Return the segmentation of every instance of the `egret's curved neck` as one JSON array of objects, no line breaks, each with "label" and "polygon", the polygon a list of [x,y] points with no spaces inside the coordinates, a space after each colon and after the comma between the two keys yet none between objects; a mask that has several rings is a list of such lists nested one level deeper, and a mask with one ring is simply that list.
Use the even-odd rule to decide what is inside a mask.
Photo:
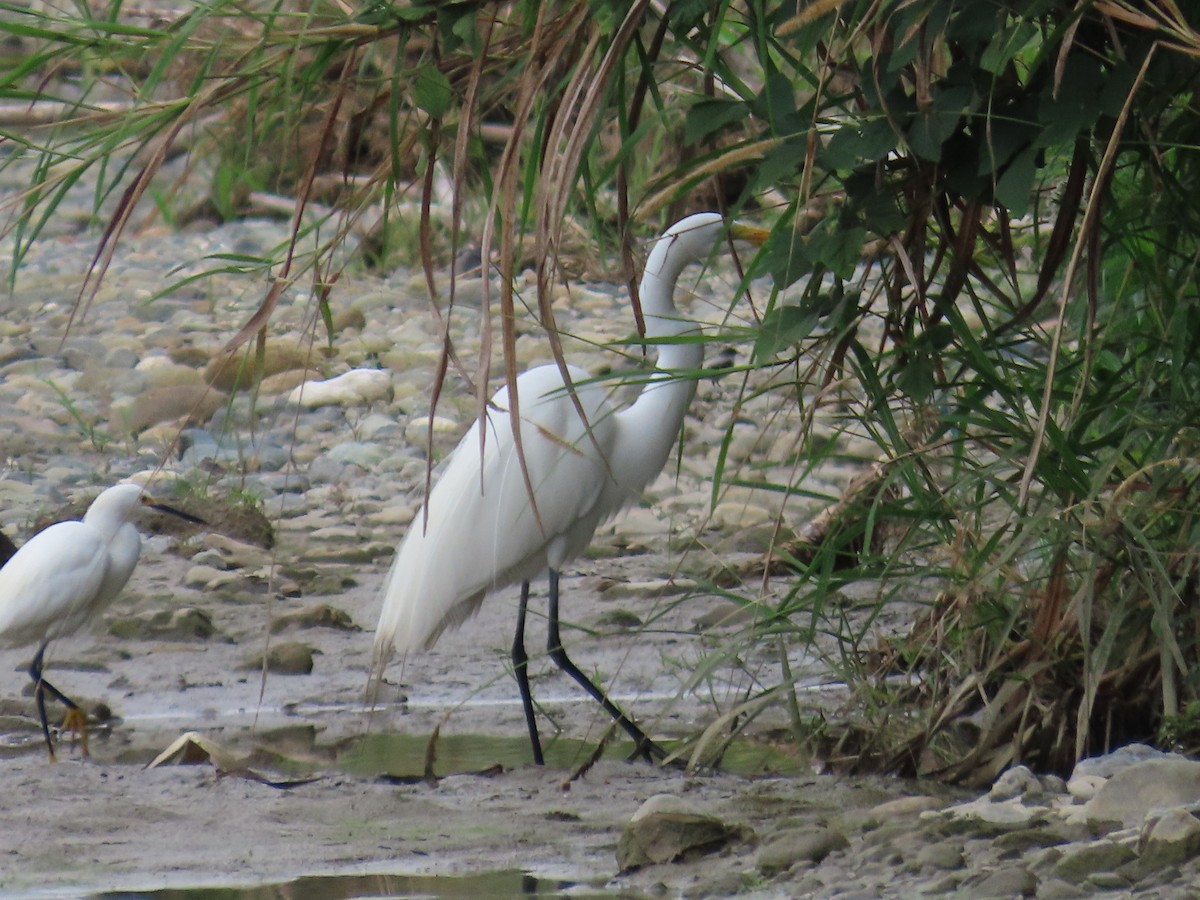
[{"label": "egret's curved neck", "polygon": [[[695,323],[681,318],[674,303],[674,295],[678,279],[688,265],[699,260],[690,254],[670,253],[677,239],[666,234],[656,242],[647,260],[639,290],[640,299],[645,325],[646,339],[651,340],[699,332],[699,328]],[[658,368],[664,370],[694,369],[699,367],[703,359],[703,346],[698,340],[694,342],[665,343],[658,346]],[[658,376],[654,381],[670,376]]]},{"label": "egret's curved neck", "polygon": [[703,348],[696,323],[680,318],[673,301],[676,283],[684,268],[697,259],[693,254],[669,253],[675,239],[668,235],[658,240],[646,264],[639,292],[648,340],[689,335],[697,339],[659,344],[657,370],[649,379],[635,402],[619,414],[625,439],[615,447],[612,468],[627,491],[639,494],[661,470],[678,436],[682,421],[695,390],[695,381],[686,374],[700,367],[703,360]]},{"label": "egret's curved neck", "polygon": [[104,511],[94,511],[90,507],[85,513],[83,521],[99,532],[106,544],[110,544],[117,535],[121,532],[122,528],[128,524],[123,517],[118,517]]}]

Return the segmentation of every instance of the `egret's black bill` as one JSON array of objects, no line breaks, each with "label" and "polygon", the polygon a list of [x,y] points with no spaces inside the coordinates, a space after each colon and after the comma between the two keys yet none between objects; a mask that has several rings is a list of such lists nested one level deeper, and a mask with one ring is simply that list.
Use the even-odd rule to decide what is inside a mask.
[{"label": "egret's black bill", "polygon": [[144,505],[155,510],[173,515],[179,518],[194,524],[203,525],[208,525],[207,521],[199,517],[183,511],[169,505],[155,502],[144,501]]}]

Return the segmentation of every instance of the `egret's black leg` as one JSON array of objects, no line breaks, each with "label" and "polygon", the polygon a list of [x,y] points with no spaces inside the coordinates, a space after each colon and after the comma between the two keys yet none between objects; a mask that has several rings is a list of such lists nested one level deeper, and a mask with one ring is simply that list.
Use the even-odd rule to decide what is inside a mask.
[{"label": "egret's black leg", "polygon": [[628,733],[635,743],[636,753],[650,762],[652,758],[665,759],[666,753],[656,744],[611,701],[602,690],[589,679],[568,657],[562,645],[559,630],[559,573],[553,569],[549,569],[549,600],[548,651],[551,658],[562,671],[569,675],[595,699],[599,702],[614,720]]},{"label": "egret's black leg", "polygon": [[539,737],[528,677],[528,659],[524,639],[525,624],[530,585],[528,581],[522,582],[517,624],[513,642],[511,656],[526,719],[533,752],[534,762],[538,765],[544,765],[544,759]]},{"label": "egret's black leg", "polygon": [[67,708],[62,728],[77,731],[80,735],[84,756],[88,755],[86,727],[86,716],[78,705],[43,677],[43,656],[49,642],[43,642],[39,647],[29,668],[29,673],[35,684],[35,699],[41,725],[51,761],[57,760],[50,734],[45,706],[45,694],[49,693]]},{"label": "egret's black leg", "polygon": [[43,643],[37,651],[29,669],[29,673],[35,684],[34,693],[39,719],[51,761],[57,761],[49,729],[47,715],[45,709],[45,697],[46,683],[42,678],[43,655],[47,645]]}]

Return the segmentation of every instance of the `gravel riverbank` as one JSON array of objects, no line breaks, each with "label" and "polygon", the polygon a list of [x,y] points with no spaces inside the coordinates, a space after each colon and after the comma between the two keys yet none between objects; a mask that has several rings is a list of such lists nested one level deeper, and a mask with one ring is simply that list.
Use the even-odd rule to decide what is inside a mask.
[{"label": "gravel riverbank", "polygon": [[[126,240],[92,306],[72,317],[72,305],[95,245],[68,233],[46,239],[28,252],[0,325],[0,528],[24,541],[36,520],[127,476],[155,474],[167,495],[182,482],[181,505],[255,497],[274,533],[270,547],[253,519],[223,518],[219,527],[150,537],[132,582],[93,634],[58,642],[47,669],[67,692],[110,707],[115,717],[97,731],[88,761],[68,751],[59,765],[47,765],[25,687],[28,649],[0,650],[3,791],[0,894],[45,897],[218,884],[262,884],[318,875],[379,876],[374,893],[400,892],[387,875],[459,876],[520,870],[576,894],[793,897],[1024,896],[1195,896],[1200,764],[1128,753],[1064,781],[1011,772],[985,797],[892,779],[838,779],[761,749],[738,761],[739,773],[688,774],[622,762],[613,751],[582,777],[570,780],[609,726],[603,714],[540,658],[533,690],[560,732],[547,769],[529,766],[522,714],[506,664],[517,592],[504,590],[432,651],[393,669],[376,710],[362,707],[382,575],[424,491],[429,400],[440,348],[439,332],[414,274],[340,280],[331,300],[339,334],[332,355],[310,340],[316,309],[303,290],[287,295],[272,320],[266,362],[273,372],[256,398],[232,391],[211,360],[258,304],[265,289],[247,276],[213,271],[160,298],[158,291],[221,255],[261,255],[285,236],[279,223],[246,222],[197,233],[146,232]],[[735,407],[737,383],[702,382],[679,461],[652,486],[646,503],[599,532],[593,550],[564,577],[564,615],[576,623],[569,649],[655,734],[670,737],[704,727],[778,672],[775,650],[733,655],[725,650],[739,625],[717,585],[721,571],[756,560],[775,534],[778,494],[730,487],[712,509],[710,477],[732,416],[731,465],[783,460],[786,470],[755,469],[762,481],[789,480],[795,430],[779,400],[766,395]],[[622,363],[604,344],[631,333],[616,285],[583,283],[556,301],[571,361],[597,369]],[[475,414],[475,402],[452,376],[432,424],[434,453],[445,453]],[[144,766],[185,731],[217,755],[208,764]],[[721,322],[735,279],[705,275],[693,316]],[[818,693],[825,672],[806,647],[788,648],[792,675]],[[806,489],[833,497],[855,468],[844,464],[815,472]],[[466,360],[478,344],[478,318],[466,309],[453,326]],[[545,360],[545,343],[525,326],[517,346],[521,368]],[[426,746],[437,728],[436,784],[423,779]],[[741,590],[768,603],[789,585],[772,581]],[[638,820],[659,830],[621,835],[644,802],[664,793]],[[302,381],[338,378],[335,384],[294,393]],[[465,282],[459,301],[480,295],[479,282]]]}]

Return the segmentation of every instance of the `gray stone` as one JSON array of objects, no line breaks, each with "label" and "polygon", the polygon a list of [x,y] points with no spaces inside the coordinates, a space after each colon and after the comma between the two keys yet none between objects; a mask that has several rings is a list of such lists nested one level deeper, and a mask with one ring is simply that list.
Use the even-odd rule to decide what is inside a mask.
[{"label": "gray stone", "polygon": [[1021,797],[1040,797],[1043,793],[1042,785],[1034,774],[1026,766],[1020,765],[1011,768],[1002,773],[993,785],[989,793],[990,800],[1001,801]]},{"label": "gray stone", "polygon": [[1149,759],[1122,769],[1110,778],[1087,804],[1085,814],[1089,827],[1098,832],[1110,830],[1115,827],[1132,827],[1140,825],[1149,811],[1157,807],[1172,808],[1200,801],[1200,763],[1178,757]]},{"label": "gray stone", "polygon": [[254,486],[265,490],[273,494],[303,494],[311,488],[311,483],[305,473],[282,471],[281,472],[263,473],[256,474],[252,480]]},{"label": "gray stone", "polygon": [[672,862],[691,855],[700,855],[715,852],[731,841],[742,836],[742,830],[702,811],[692,803],[673,795],[661,794],[649,798],[635,813],[623,831],[618,843],[616,855],[620,871],[627,871],[648,865]]},{"label": "gray stone", "polygon": [[736,871],[726,871],[705,879],[695,890],[687,892],[686,896],[697,898],[717,897],[725,898],[737,895],[750,886],[748,874]]},{"label": "gray stone", "polygon": [[388,448],[381,443],[350,441],[336,445],[329,450],[326,455],[328,459],[336,463],[356,466],[364,470],[369,470],[376,465],[389,454]]},{"label": "gray stone", "polygon": [[963,873],[952,873],[946,875],[927,884],[921,888],[921,893],[927,896],[942,897],[955,892],[963,880]]},{"label": "gray stone", "polygon": [[[269,672],[282,675],[310,675],[314,665],[314,649],[300,642],[283,642],[271,645],[266,654],[266,667]],[[248,659],[243,666],[245,670],[260,670],[263,665],[263,655],[260,653]]]},{"label": "gray stone", "polygon": [[336,461],[324,455],[310,462],[305,471],[309,480],[312,485],[334,484],[353,480],[362,476],[362,470],[357,467]]},{"label": "gray stone", "polygon": [[[1036,850],[1032,850],[1021,861],[1036,871],[1044,871],[1052,869],[1064,857],[1064,849],[1060,846],[1054,846]],[[1092,839],[1089,834],[1088,839]]]},{"label": "gray stone", "polygon": [[360,627],[355,624],[348,612],[326,604],[315,604],[296,611],[284,613],[274,618],[271,624],[271,633],[278,633],[285,630],[293,629],[328,628],[345,631],[361,631]]},{"label": "gray stone", "polygon": [[1067,783],[1061,776],[1051,774],[1037,776],[1044,792],[1050,794],[1062,795],[1067,793]]},{"label": "gray stone", "polygon": [[188,587],[197,588],[207,591],[226,586],[240,583],[243,576],[235,572],[231,572],[208,565],[193,565],[184,575],[183,584]]},{"label": "gray stone", "polygon": [[109,367],[116,368],[133,368],[139,360],[137,354],[132,348],[118,346],[110,349],[105,355],[104,360],[104,364]]},{"label": "gray stone", "polygon": [[150,639],[183,641],[208,640],[217,635],[218,631],[207,611],[193,607],[165,609],[133,616],[113,618],[108,624],[108,632],[117,637],[127,639],[146,640]]},{"label": "gray stone", "polygon": [[255,568],[270,565],[272,561],[272,553],[256,545],[213,532],[207,532],[201,542],[206,549],[192,558],[194,564],[205,564],[220,568]]},{"label": "gray stone", "polygon": [[1037,889],[1037,900],[1069,900],[1073,898],[1086,896],[1085,890],[1059,878],[1051,878],[1041,882]]},{"label": "gray stone", "polygon": [[1128,845],[1115,843],[1108,841],[1099,841],[1077,847],[1065,853],[1054,869],[1054,875],[1071,883],[1079,884],[1087,880],[1095,873],[1112,871],[1136,858],[1136,852]]},{"label": "gray stone", "polygon": [[226,571],[233,567],[231,563],[219,551],[212,549],[206,549],[197,553],[192,557],[191,562],[196,566],[200,566],[211,569]]},{"label": "gray stone", "polygon": [[1140,845],[1141,859],[1144,869],[1156,869],[1183,864],[1200,853],[1200,821],[1183,809],[1175,809],[1167,812],[1144,831]]},{"label": "gray stone", "polygon": [[1117,890],[1128,887],[1131,882],[1129,878],[1117,872],[1096,872],[1088,876],[1087,883],[1092,886],[1106,891]]},{"label": "gray stone", "polygon": [[932,844],[921,849],[916,856],[916,862],[919,868],[929,868],[942,871],[955,871],[965,867],[966,863],[961,844],[940,842]]},{"label": "gray stone", "polygon": [[208,421],[225,401],[224,395],[204,384],[185,385],[181,384],[154,388],[139,393],[125,402],[114,402],[110,410],[110,428],[116,433],[138,435],[155,425],[166,422],[184,421],[188,424],[200,424]]},{"label": "gray stone", "polygon": [[397,440],[402,433],[400,425],[393,417],[377,413],[371,413],[358,423],[357,430],[363,437],[369,440],[379,439],[388,440]]},{"label": "gray stone", "polygon": [[1033,872],[1022,866],[1015,866],[1000,869],[961,889],[959,895],[972,898],[998,898],[1031,897],[1038,893],[1038,878]]},{"label": "gray stone", "polygon": [[641,628],[644,624],[641,618],[631,611],[623,609],[613,609],[605,612],[596,618],[595,625],[598,629],[607,630],[635,630]]},{"label": "gray stone", "polygon": [[1039,827],[1005,833],[996,837],[993,846],[1004,854],[1023,854],[1031,849],[1054,846],[1065,843],[1067,839],[1055,829],[1050,827]]},{"label": "gray stone", "polygon": [[[904,837],[913,833],[913,827],[911,823],[900,821],[891,821],[880,825],[867,831],[863,836],[863,846],[870,847],[884,845],[892,845]],[[850,827],[850,821],[844,819],[839,822],[842,828]],[[869,822],[863,825],[873,824]]]},{"label": "gray stone", "polygon": [[849,842],[845,835],[833,828],[820,826],[812,826],[783,830],[770,839],[758,852],[757,867],[764,874],[769,876],[785,870],[797,863],[809,865],[820,862],[833,851],[848,848]]}]

